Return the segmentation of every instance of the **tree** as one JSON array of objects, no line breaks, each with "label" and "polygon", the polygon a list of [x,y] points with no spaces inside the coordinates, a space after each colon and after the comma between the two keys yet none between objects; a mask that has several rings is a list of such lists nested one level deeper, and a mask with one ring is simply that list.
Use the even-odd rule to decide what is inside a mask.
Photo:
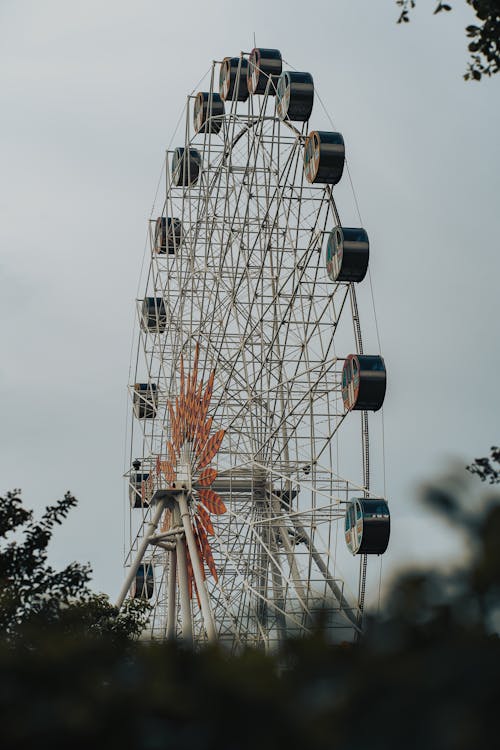
[{"label": "tree", "polygon": [[493,748],[498,744],[497,708],[499,699],[500,631],[500,498],[488,493],[484,503],[475,504],[464,492],[467,486],[459,475],[424,485],[422,499],[462,532],[469,553],[453,567],[411,570],[397,575],[381,614],[368,620],[366,632],[357,644],[330,645],[319,628],[309,639],[289,640],[278,654],[268,654],[250,648],[230,657],[222,648],[208,647],[197,652],[168,643],[145,645],[118,639],[61,637],[57,625],[47,629],[41,647],[33,649],[7,647],[0,639],[0,718],[3,750],[22,750],[39,746],[77,750],[97,746],[171,750],[271,750],[282,747],[292,750],[356,750],[363,747],[372,750],[473,750],[491,738]]},{"label": "tree", "polygon": [[[491,76],[499,72],[500,68],[500,0],[466,0],[467,4],[472,6],[480,23],[479,25],[469,25],[466,29],[466,34],[469,39],[468,49],[471,54],[467,69],[464,75],[464,80],[481,80],[482,76]],[[397,23],[407,23],[410,19],[410,12],[416,7],[416,0],[396,0],[396,4],[402,8]],[[434,14],[451,11],[453,6],[440,0],[436,3]]]},{"label": "tree", "polygon": [[484,482],[488,481],[491,484],[495,484],[500,483],[500,447],[492,446],[490,450],[490,456],[480,458],[476,458],[472,464],[466,467],[470,473],[479,477]]},{"label": "tree", "polygon": [[131,600],[120,613],[109,602],[106,596],[93,593],[88,586],[91,575],[90,567],[73,562],[58,572],[47,563],[47,549],[56,525],[60,525],[78,501],[69,493],[46,510],[39,521],[35,520],[32,512],[23,507],[19,489],[0,497],[0,633],[5,642],[12,644],[22,642],[31,645],[51,628],[61,635],[81,634],[103,636],[113,639],[125,639],[140,635],[147,614],[144,602]]},{"label": "tree", "polygon": [[288,641],[278,655],[249,649],[231,657],[220,648],[209,647],[196,652],[169,644],[107,644],[104,639],[55,639],[49,630],[42,649],[0,649],[0,721],[2,728],[2,748],[20,750],[39,746],[77,750],[97,746],[171,750],[272,750],[286,746],[287,750],[356,750],[363,747],[372,750],[473,750],[498,732],[497,706],[499,697],[500,643],[494,618],[500,602],[500,500],[491,498],[489,507],[464,500],[457,479],[430,483],[422,491],[427,503],[464,532],[474,552],[451,570],[418,569],[397,576],[381,616],[370,619],[365,635],[355,645],[330,645],[319,630],[311,638]]}]

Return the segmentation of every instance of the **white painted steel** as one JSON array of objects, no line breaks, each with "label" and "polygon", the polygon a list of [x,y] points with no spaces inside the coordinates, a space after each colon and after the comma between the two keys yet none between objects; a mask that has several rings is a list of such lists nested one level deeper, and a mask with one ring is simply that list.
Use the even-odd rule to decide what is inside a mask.
[{"label": "white painted steel", "polygon": [[[163,298],[167,323],[165,332],[137,328],[134,382],[158,383],[158,411],[155,419],[132,421],[130,461],[139,456],[142,470],[154,474],[157,457],[166,458],[165,442],[171,436],[167,405],[179,395],[179,360],[182,353],[186,373],[191,372],[196,344],[200,349],[199,376],[206,382],[212,369],[216,372],[210,411],[214,428],[227,430],[214,464],[220,473],[212,488],[220,493],[228,512],[213,519],[215,534],[211,542],[219,579],[217,584],[209,574],[201,592],[202,613],[194,598],[189,608],[194,641],[204,643],[212,621],[215,636],[234,650],[247,643],[270,649],[285,636],[308,633],[321,607],[332,639],[351,640],[359,628],[358,590],[362,592],[363,565],[359,574],[343,542],[344,505],[353,494],[369,493],[367,422],[360,433],[358,419],[344,413],[341,392],[341,373],[345,355],[363,350],[354,285],[329,280],[324,255],[328,233],[341,223],[332,188],[306,182],[302,162],[305,137],[311,128],[279,120],[269,89],[263,96],[250,96],[247,103],[226,102],[220,133],[192,133],[192,97],[187,99],[184,137],[172,145],[198,149],[202,163],[199,179],[192,187],[175,187],[171,173],[172,148],[166,155],[164,202],[151,221],[151,253],[142,295]],[[184,238],[173,256],[154,253],[154,221],[159,214],[182,220]],[[179,552],[184,541],[177,536],[177,570],[180,597],[175,599],[176,618],[168,618],[168,630],[187,637],[187,580]],[[153,637],[164,635],[173,594],[166,579],[157,586],[150,627]],[[132,560],[145,531],[145,509],[130,510],[126,565]],[[166,552],[158,545],[151,549],[155,570],[164,569]],[[196,491],[186,495],[187,514],[195,513]],[[208,89],[213,92],[218,75],[214,65]],[[190,543],[189,519],[184,509],[183,524]]]},{"label": "white painted steel", "polygon": [[168,608],[167,617],[166,636],[167,640],[174,640],[176,636],[176,624],[177,620],[176,607],[176,589],[177,567],[177,557],[176,550],[174,549],[169,551],[168,574],[168,591],[167,600]]},{"label": "white painted steel", "polygon": [[140,541],[133,561],[129,568],[123,585],[116,602],[116,607],[120,609],[126,597],[135,578],[146,551],[148,547],[150,538],[156,529],[164,509],[164,503],[160,500],[152,510],[152,514],[151,519],[144,525],[144,534]]},{"label": "white painted steel", "polygon": [[190,598],[188,588],[188,578],[186,557],[185,544],[184,540],[178,536],[176,544],[177,544],[176,554],[177,560],[177,566],[180,594],[180,605],[182,628],[182,637],[185,643],[191,643],[193,636],[192,615]]},{"label": "white painted steel", "polygon": [[181,519],[183,524],[185,536],[190,555],[196,587],[200,601],[202,614],[205,628],[208,640],[212,642],[216,640],[216,633],[212,610],[204,580],[191,521],[191,515],[188,506],[185,494],[181,493],[178,497],[180,509]]}]

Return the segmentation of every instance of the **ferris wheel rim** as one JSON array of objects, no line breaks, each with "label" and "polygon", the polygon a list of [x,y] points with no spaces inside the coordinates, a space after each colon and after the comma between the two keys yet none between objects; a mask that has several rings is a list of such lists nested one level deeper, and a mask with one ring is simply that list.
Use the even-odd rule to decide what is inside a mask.
[{"label": "ferris wheel rim", "polygon": [[[276,116],[270,117],[261,114],[266,111],[267,101],[269,94],[270,83],[268,82],[263,99],[263,108],[261,107],[260,116],[255,117],[252,110],[252,118],[250,123],[247,127],[243,126],[238,134],[232,139],[230,149],[225,148],[223,157],[219,166],[220,171],[223,169],[223,162],[231,157],[233,151],[238,145],[248,134],[250,130],[256,129],[260,126],[262,131],[264,123],[269,126],[271,124],[285,127],[294,134],[296,142],[296,147],[300,150],[304,145],[305,137],[304,133],[298,130],[292,123],[281,120]],[[194,340],[194,336],[192,326],[184,326],[182,323],[182,316],[177,319],[172,314],[169,320],[169,324],[174,332],[174,339],[183,341],[181,346],[179,352],[189,348]],[[165,207],[167,207],[169,197],[169,190],[181,188],[184,193],[189,192],[190,186],[183,185],[181,186],[169,184],[169,170],[167,161],[166,178],[166,192]],[[333,206],[333,214],[336,222],[340,227],[340,221],[331,190],[328,185],[324,191]],[[191,148],[199,145],[196,140],[199,134],[185,140],[184,153]],[[200,337],[196,339],[196,343],[201,346],[205,345],[207,352],[212,343],[209,336],[202,337],[200,332]],[[236,123],[238,119],[230,114],[227,121],[223,118],[221,129],[223,133],[227,124],[227,132],[229,132],[229,125]],[[353,284],[351,283],[348,290],[346,289],[345,299],[350,293],[351,305],[356,303],[355,291]],[[170,380],[169,392],[175,389],[175,363],[172,363],[172,372]],[[359,334],[356,333],[356,350],[361,349],[362,352],[361,330],[359,327]],[[196,177],[198,184],[196,189],[200,188],[200,194],[205,178],[202,168],[200,178]],[[204,144],[202,148],[202,163],[204,163],[203,155],[205,154],[205,144],[207,140],[207,134],[205,131],[203,140]],[[363,456],[369,452],[369,447],[363,443],[362,448]],[[290,482],[294,481],[291,475],[286,476],[282,474],[285,482]],[[369,491],[368,482],[364,481],[363,484],[364,491]],[[254,461],[255,466],[264,467],[265,469],[265,464]],[[191,180],[190,168],[188,167],[187,180]],[[220,364],[221,358],[219,353],[216,359],[216,363]],[[239,415],[235,413],[233,421],[238,422]],[[236,357],[233,366],[233,371],[238,361]],[[189,117],[189,100],[188,98],[187,111]],[[278,426],[275,434],[279,434],[280,427]],[[340,423],[339,428],[346,415],[344,414]],[[315,244],[313,240],[312,245],[315,253]],[[290,579],[285,580],[286,583],[290,584]],[[258,326],[258,319],[253,327]],[[212,86],[213,84],[213,67],[212,69]],[[174,262],[178,261],[177,260],[174,253]],[[222,346],[219,342],[219,351]],[[278,193],[279,184],[276,189]],[[195,220],[199,222],[199,217]],[[241,279],[239,283],[244,283]],[[269,305],[273,305],[272,300]],[[296,379],[300,379],[300,374]],[[160,261],[159,257],[155,260]],[[197,217],[200,215],[198,211]],[[341,312],[343,311],[343,303]],[[207,360],[212,358],[207,357]],[[320,368],[320,365],[315,366]],[[312,464],[316,463],[313,460]]]}]

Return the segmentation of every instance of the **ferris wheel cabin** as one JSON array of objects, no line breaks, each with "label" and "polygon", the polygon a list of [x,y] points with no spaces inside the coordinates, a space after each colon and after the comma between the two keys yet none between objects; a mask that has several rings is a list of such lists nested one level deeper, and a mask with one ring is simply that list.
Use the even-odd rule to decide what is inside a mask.
[{"label": "ferris wheel cabin", "polygon": [[222,120],[225,113],[224,103],[219,94],[206,92],[198,92],[195,99],[193,115],[195,132],[198,134],[207,132],[217,134],[219,133],[222,126]]},{"label": "ferris wheel cabin", "polygon": [[182,147],[177,147],[174,151],[172,159],[172,181],[174,186],[180,187],[185,187],[196,184],[201,168],[202,161],[201,156],[198,150],[193,148],[186,149]]},{"label": "ferris wheel cabin", "polygon": [[368,236],[365,230],[361,228],[353,228],[337,227],[330,232],[327,243],[326,254],[326,261],[328,276],[333,281],[361,282],[367,273],[369,260],[369,243]]},{"label": "ferris wheel cabin", "polygon": [[153,247],[155,252],[160,255],[167,254],[174,255],[182,242],[183,234],[182,222],[178,218],[164,217],[157,217],[155,224],[154,243]]},{"label": "ferris wheel cabin", "polygon": [[278,49],[255,48],[251,51],[248,62],[247,75],[247,86],[250,94],[263,94],[267,92],[270,95],[275,95],[277,83],[282,71],[282,58],[281,53]]},{"label": "ferris wheel cabin", "polygon": [[360,355],[350,354],[345,360],[342,373],[342,397],[346,410],[378,411],[382,406],[384,401],[386,389],[386,370],[383,358],[378,355]]},{"label": "ferris wheel cabin", "polygon": [[310,73],[304,72],[284,71],[278,80],[276,96],[277,104],[277,113],[281,120],[289,119],[291,121],[298,121],[303,122],[308,121],[312,111],[314,100],[314,86],[313,79]]},{"label": "ferris wheel cabin", "polygon": [[356,498],[347,504],[345,516],[345,537],[347,546],[353,555],[360,554],[382,554],[386,551],[390,536],[390,514],[387,502],[383,499],[371,498]]},{"label": "ferris wheel cabin", "polygon": [[146,331],[163,333],[166,328],[166,310],[163,298],[159,297],[145,297],[142,302],[140,323],[142,330]]},{"label": "ferris wheel cabin", "polygon": [[158,392],[156,383],[134,383],[133,400],[134,415],[139,419],[150,419],[156,416],[158,401]]},{"label": "ferris wheel cabin", "polygon": [[309,183],[337,184],[342,177],[345,159],[345,146],[343,137],[340,133],[323,131],[312,131],[307,137],[304,148],[304,172]]},{"label": "ferris wheel cabin", "polygon": [[220,96],[223,101],[247,101],[249,94],[247,83],[247,78],[248,62],[246,58],[232,57],[225,57],[221,65],[219,76],[219,90]]},{"label": "ferris wheel cabin", "polygon": [[129,479],[129,499],[131,508],[136,509],[149,506],[149,502],[145,499],[143,501],[142,492],[142,484],[147,481],[149,477],[149,473],[141,472],[134,472]]},{"label": "ferris wheel cabin", "polygon": [[137,598],[144,599],[151,599],[154,592],[154,574],[153,565],[150,563],[140,563],[136,576],[131,588],[131,597],[137,599]]}]

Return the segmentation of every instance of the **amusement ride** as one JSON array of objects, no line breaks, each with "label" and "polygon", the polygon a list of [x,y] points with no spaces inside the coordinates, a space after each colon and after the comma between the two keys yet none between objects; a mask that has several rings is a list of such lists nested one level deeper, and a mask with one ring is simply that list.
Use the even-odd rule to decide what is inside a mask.
[{"label": "amusement ride", "polygon": [[307,634],[320,619],[332,640],[354,640],[363,629],[368,557],[386,551],[390,530],[389,507],[383,493],[371,491],[369,414],[382,408],[386,389],[386,368],[380,352],[364,352],[356,289],[367,277],[370,247],[366,230],[342,224],[333,193],[345,172],[345,143],[340,132],[309,129],[316,93],[311,73],[285,70],[280,50],[255,48],[251,52],[212,63],[207,88],[187,97],[184,139],[166,153],[164,202],[149,222],[149,261],[143,293],[138,301],[133,381],[130,387],[132,420],[127,488],[126,577],[117,603],[120,607],[127,596],[147,598],[151,606],[147,635],[160,639],[181,639],[196,646],[216,640],[233,651],[248,645],[272,650],[288,637]]}]

